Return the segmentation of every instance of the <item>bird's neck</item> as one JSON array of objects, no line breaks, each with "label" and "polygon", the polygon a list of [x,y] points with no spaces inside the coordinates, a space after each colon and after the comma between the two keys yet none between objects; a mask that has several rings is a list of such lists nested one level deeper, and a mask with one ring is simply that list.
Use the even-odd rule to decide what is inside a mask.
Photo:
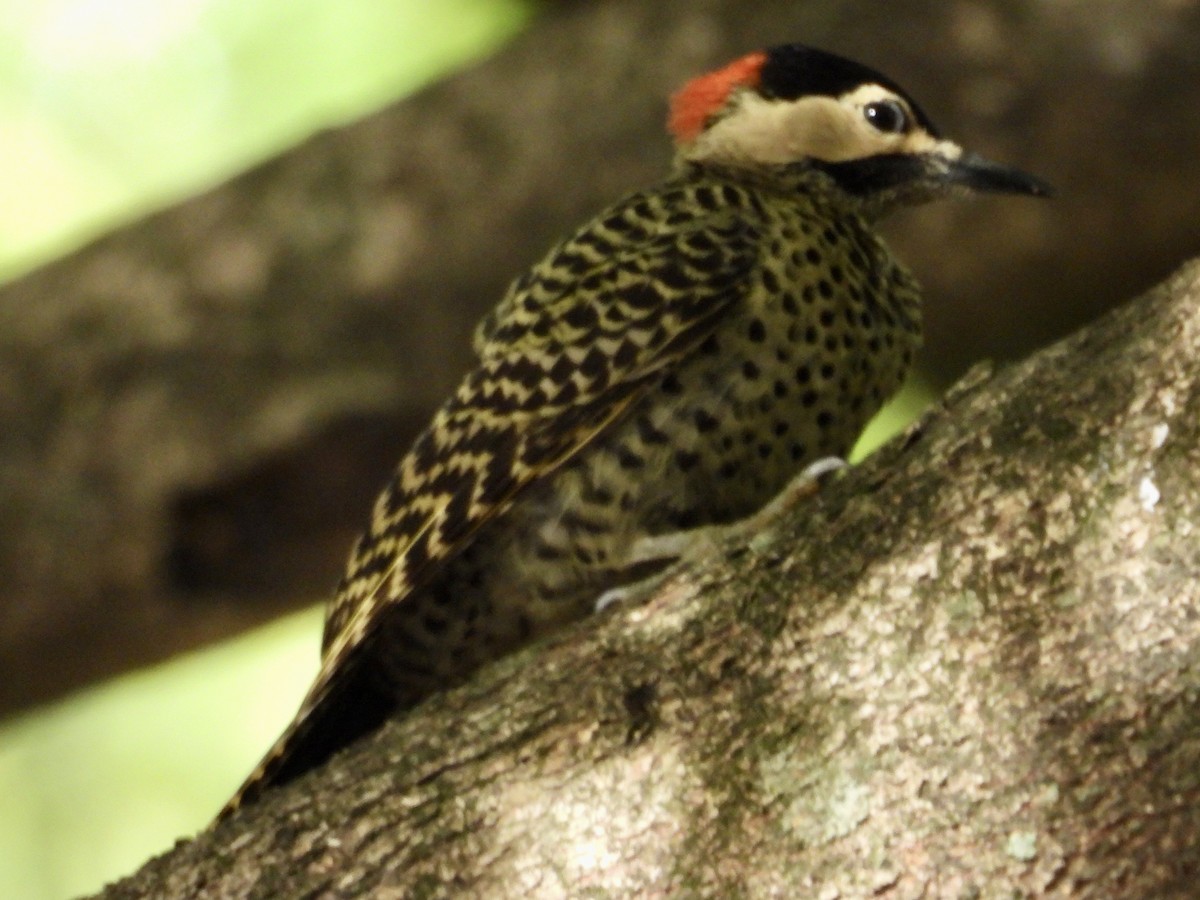
[{"label": "bird's neck", "polygon": [[754,190],[784,198],[819,197],[843,208],[845,212],[858,214],[868,221],[874,221],[887,211],[885,207],[879,207],[868,199],[850,194],[843,190],[829,173],[806,162],[755,166],[692,160],[681,154],[676,161],[676,173],[685,178],[700,178],[726,180]]}]

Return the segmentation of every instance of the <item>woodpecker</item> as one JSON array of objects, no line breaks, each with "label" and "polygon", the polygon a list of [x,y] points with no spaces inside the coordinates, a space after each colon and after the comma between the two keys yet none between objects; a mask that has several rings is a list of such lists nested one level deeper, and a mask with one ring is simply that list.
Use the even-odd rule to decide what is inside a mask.
[{"label": "woodpecker", "polygon": [[[475,365],[403,458],[376,504],[327,612],[319,673],[293,722],[225,809],[224,816],[270,787],[291,781],[393,714],[464,679],[483,663],[592,612],[599,600],[663,572],[693,530],[735,523],[763,507],[813,460],[846,454],[868,420],[901,385],[922,339],[919,287],[877,236],[873,224],[890,210],[952,194],[987,191],[1047,197],[1048,186],[1024,172],[984,160],[942,137],[924,111],[892,80],[860,64],[804,45],[790,44],[750,54],[686,84],[672,99],[668,126],[678,148],[673,171],[660,184],[621,199],[571,235],[516,280],[474,333]],[[676,552],[644,553],[646,544]]]}]

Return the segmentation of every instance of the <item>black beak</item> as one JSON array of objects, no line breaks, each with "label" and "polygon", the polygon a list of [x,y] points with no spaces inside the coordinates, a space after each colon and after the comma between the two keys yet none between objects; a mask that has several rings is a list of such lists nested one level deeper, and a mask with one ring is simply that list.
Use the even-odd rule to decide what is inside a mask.
[{"label": "black beak", "polygon": [[1029,195],[1037,197],[1051,197],[1054,190],[1046,183],[1018,169],[996,163],[974,154],[964,153],[957,159],[946,163],[946,168],[940,175],[945,184],[962,186],[975,191]]}]

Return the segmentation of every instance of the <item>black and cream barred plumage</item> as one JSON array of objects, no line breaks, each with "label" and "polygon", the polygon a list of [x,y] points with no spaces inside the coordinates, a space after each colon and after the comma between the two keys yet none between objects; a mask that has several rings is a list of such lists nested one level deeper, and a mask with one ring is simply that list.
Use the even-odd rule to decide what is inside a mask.
[{"label": "black and cream barred plumage", "polygon": [[645,539],[682,534],[698,526],[731,523],[758,510],[814,459],[845,455],[868,419],[899,386],[921,341],[918,287],[873,232],[871,221],[894,206],[922,201],[955,188],[1045,194],[1045,187],[1025,174],[963,155],[891,81],[857,64],[795,44],[749,56],[689,84],[675,99],[671,126],[680,148],[677,170],[659,186],[624,198],[563,242],[517,281],[476,332],[477,363],[398,466],[355,550],[327,616],[321,670],[292,725],[225,810],[230,811],[269,786],[291,780],[379,722],[542,632],[589,614],[600,596],[644,578],[672,560],[642,558],[634,548]]}]

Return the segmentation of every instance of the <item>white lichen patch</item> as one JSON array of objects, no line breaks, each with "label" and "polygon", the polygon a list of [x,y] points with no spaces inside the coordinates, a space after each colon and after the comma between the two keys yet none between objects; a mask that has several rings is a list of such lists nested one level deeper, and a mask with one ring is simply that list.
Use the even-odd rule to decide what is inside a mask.
[{"label": "white lichen patch", "polygon": [[614,896],[632,896],[640,884],[662,883],[664,871],[670,870],[698,812],[683,805],[700,790],[675,745],[665,738],[646,740],[623,757],[571,768],[569,778],[552,775],[512,785],[500,795],[495,814],[496,853],[503,861],[493,869],[506,893],[521,893],[528,898],[575,896],[591,891]]},{"label": "white lichen patch", "polygon": [[1170,425],[1164,422],[1153,427],[1151,431],[1151,443],[1152,449],[1158,450],[1165,444],[1170,432]]},{"label": "white lichen patch", "polygon": [[1142,509],[1147,512],[1152,512],[1161,498],[1161,493],[1150,476],[1144,476],[1139,483],[1138,492],[1138,496]]},{"label": "white lichen patch", "polygon": [[795,841],[806,846],[820,845],[848,835],[869,818],[871,810],[871,789],[869,785],[836,768],[820,773],[814,773],[797,757],[786,751],[763,759],[759,772],[764,796],[785,798],[788,802],[779,823]]},{"label": "white lichen patch", "polygon": [[1037,857],[1037,834],[1032,831],[1017,831],[1010,834],[1006,842],[1005,851],[1009,856],[1023,862],[1030,862]]}]

